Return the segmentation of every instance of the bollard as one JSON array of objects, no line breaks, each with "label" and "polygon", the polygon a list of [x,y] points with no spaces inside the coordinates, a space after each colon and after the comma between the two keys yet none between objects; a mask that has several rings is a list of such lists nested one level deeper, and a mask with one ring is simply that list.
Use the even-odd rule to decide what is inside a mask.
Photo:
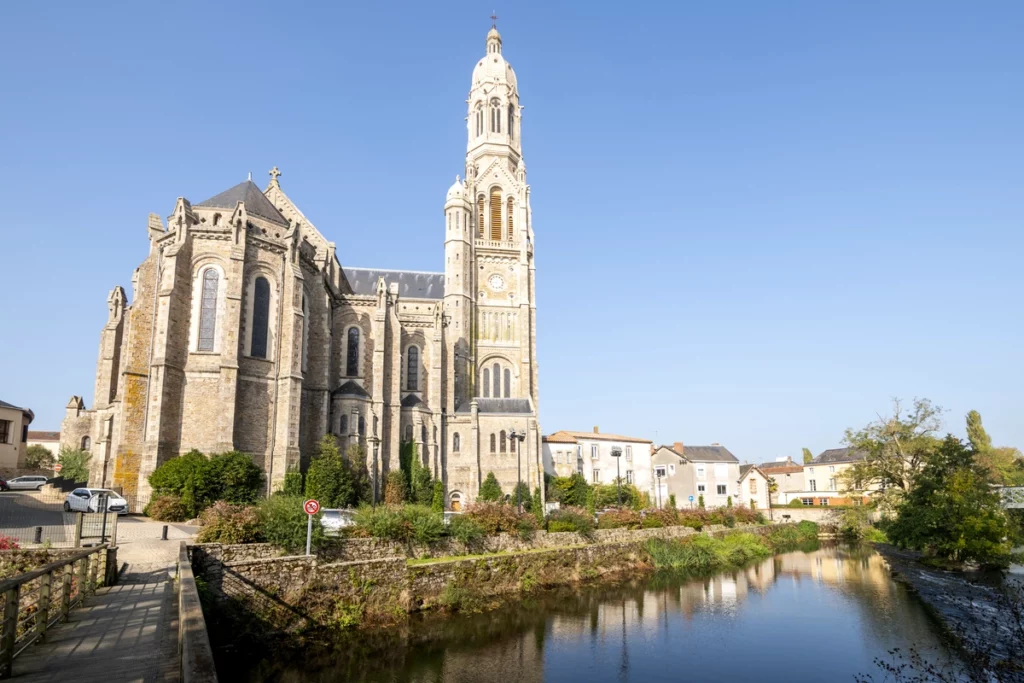
[{"label": "bollard", "polygon": [[35,529],[35,533],[34,542],[38,544],[38,543],[42,543],[42,537],[43,527],[38,525]]},{"label": "bollard", "polygon": [[168,525],[163,525],[162,531],[161,540],[166,541],[168,537]]}]

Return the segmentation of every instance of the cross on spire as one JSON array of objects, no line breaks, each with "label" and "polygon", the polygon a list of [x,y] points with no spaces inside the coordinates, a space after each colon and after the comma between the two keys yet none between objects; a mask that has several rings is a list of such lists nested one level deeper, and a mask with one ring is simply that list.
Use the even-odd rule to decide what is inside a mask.
[{"label": "cross on spire", "polygon": [[492,21],[492,28],[496,28],[496,22],[499,17],[496,15],[496,11],[492,9],[492,16],[491,14],[490,18]]},{"label": "cross on spire", "polygon": [[273,183],[277,183],[278,179],[281,174],[277,166],[274,166],[269,172]]}]

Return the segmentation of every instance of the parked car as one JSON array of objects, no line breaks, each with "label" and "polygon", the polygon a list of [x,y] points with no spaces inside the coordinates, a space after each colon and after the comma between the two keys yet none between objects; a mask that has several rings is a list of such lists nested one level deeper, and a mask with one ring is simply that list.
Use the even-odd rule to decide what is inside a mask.
[{"label": "parked car", "polygon": [[463,514],[462,512],[458,511],[446,511],[442,513],[443,515],[443,522],[445,526],[448,526],[454,518]]},{"label": "parked car", "polygon": [[342,528],[354,525],[354,511],[346,509],[323,509],[320,522],[326,535],[339,535]]},{"label": "parked car", "polygon": [[69,493],[63,507],[65,512],[79,511],[84,512],[100,512],[100,498],[105,494],[107,502],[107,511],[121,515],[129,512],[128,502],[118,494],[108,489],[92,488],[78,488]]},{"label": "parked car", "polygon": [[13,478],[6,482],[10,490],[40,490],[47,482],[47,477],[39,475],[26,475]]},{"label": "parked car", "polygon": [[0,478],[0,491],[9,491],[10,489],[5,479]]}]

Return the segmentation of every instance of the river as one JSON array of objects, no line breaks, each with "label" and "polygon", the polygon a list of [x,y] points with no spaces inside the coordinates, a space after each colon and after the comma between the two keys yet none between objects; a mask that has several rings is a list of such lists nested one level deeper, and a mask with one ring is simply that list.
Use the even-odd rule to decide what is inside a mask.
[{"label": "river", "polygon": [[943,652],[935,625],[914,596],[891,579],[883,559],[870,548],[831,545],[811,551],[786,553],[739,570],[702,578],[657,575],[614,585],[537,592],[488,613],[450,616],[428,615],[416,618],[399,634],[351,637],[328,652],[269,657],[252,667],[247,678],[252,681],[360,681],[368,683],[471,683],[586,682],[753,681],[760,683],[807,681],[852,681],[855,674],[872,673],[881,680],[873,660],[894,648],[915,647],[932,658]]}]

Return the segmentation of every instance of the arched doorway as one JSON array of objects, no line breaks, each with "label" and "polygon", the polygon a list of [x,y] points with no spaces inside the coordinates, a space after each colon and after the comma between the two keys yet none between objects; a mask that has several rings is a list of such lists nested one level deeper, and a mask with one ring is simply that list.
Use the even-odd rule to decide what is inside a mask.
[{"label": "arched doorway", "polygon": [[458,492],[452,492],[449,497],[450,501],[450,507],[451,511],[457,512],[461,511],[461,494]]}]

